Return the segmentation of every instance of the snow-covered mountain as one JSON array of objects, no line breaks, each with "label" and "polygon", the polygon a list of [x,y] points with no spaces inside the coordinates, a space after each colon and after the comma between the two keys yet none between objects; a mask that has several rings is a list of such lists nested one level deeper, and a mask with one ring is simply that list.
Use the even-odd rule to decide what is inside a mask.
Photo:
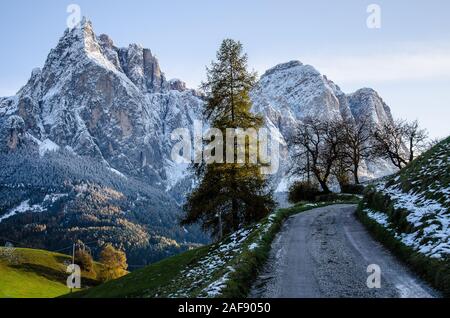
[{"label": "snow-covered mountain", "polygon": [[305,65],[298,61],[292,61],[287,63],[278,65],[265,72],[252,92],[253,110],[264,115],[269,126],[275,126],[286,138],[292,131],[293,126],[308,116],[324,119],[341,118],[353,118],[357,120],[363,115],[370,115],[374,122],[381,123],[392,120],[390,109],[373,89],[365,88],[349,95],[344,94],[338,86],[316,70],[313,66]]},{"label": "snow-covered mountain", "polygon": [[[169,135],[175,128],[193,128],[193,120],[200,119],[204,101],[200,93],[187,87],[180,79],[167,80],[150,50],[134,43],[125,48],[118,48],[107,35],[96,35],[90,22],[84,19],[78,28],[66,30],[55,48],[51,50],[42,69],[34,69],[28,82],[15,96],[0,98],[0,156],[2,163],[0,178],[0,233],[12,235],[16,241],[23,241],[31,246],[58,248],[73,239],[64,234],[70,232],[82,240],[112,241],[125,247],[134,261],[147,262],[190,245],[206,241],[197,228],[180,228],[176,221],[180,212],[179,204],[192,186],[194,179],[186,167],[172,163],[170,156],[173,143]],[[294,61],[275,66],[263,74],[251,94],[253,111],[263,115],[266,124],[281,142],[281,169],[272,179],[274,187],[281,191],[287,188],[289,180],[285,175],[289,161],[289,150],[284,142],[305,116],[314,116],[318,118],[352,117],[356,120],[367,113],[376,124],[392,120],[390,109],[373,89],[362,89],[350,95],[344,94],[339,87],[311,66]],[[366,167],[365,175],[380,176],[387,169]],[[34,213],[38,205],[40,213]]]},{"label": "snow-covered mountain", "polygon": [[86,155],[96,158],[122,173],[142,179],[152,184],[164,186],[173,170],[168,162],[171,147],[170,134],[174,128],[192,126],[193,119],[197,118],[202,105],[202,100],[197,92],[186,89],[184,83],[177,80],[167,81],[161,71],[157,60],[150,51],[132,43],[128,48],[117,48],[107,35],[96,36],[89,21],[83,20],[81,27],[66,31],[56,47],[50,52],[43,68],[34,70],[28,82],[14,97],[0,100],[0,117],[19,116],[23,119],[25,132],[38,143],[49,140],[60,147],[66,147],[81,155]]},{"label": "snow-covered mountain", "polygon": [[[252,92],[253,111],[260,113],[265,117],[267,127],[276,133],[281,134],[284,140],[288,140],[294,129],[305,117],[310,117],[323,119],[344,118],[353,118],[356,122],[367,115],[375,125],[393,121],[390,109],[374,89],[363,88],[350,95],[343,93],[339,87],[325,76],[319,73],[313,66],[305,65],[298,61],[292,61],[287,63],[277,65],[264,73]],[[274,178],[276,188],[280,191],[285,191],[290,182],[285,176],[290,161],[289,149],[283,144],[279,155],[282,157],[280,169]],[[388,163],[382,161],[367,166],[363,163],[362,172],[362,178],[380,177],[391,172],[392,168]]]},{"label": "snow-covered mountain", "polygon": [[[51,50],[43,68],[34,70],[27,84],[13,97],[0,99],[0,115],[11,134],[6,143],[10,149],[19,146],[19,142],[28,140],[42,148],[41,153],[47,149],[67,148],[80,155],[87,155],[98,159],[121,173],[135,177],[166,190],[174,188],[177,184],[186,183],[186,168],[175,165],[170,159],[171,140],[169,135],[176,127],[192,127],[193,120],[200,119],[203,102],[200,93],[188,88],[179,80],[167,80],[160,69],[158,61],[149,50],[137,44],[131,44],[126,48],[118,48],[107,35],[96,36],[90,22],[84,18],[79,28],[66,31],[55,48]],[[287,139],[296,124],[306,116],[314,116],[320,118],[353,117],[357,120],[363,114],[370,114],[375,123],[379,123],[392,120],[390,109],[373,89],[362,89],[350,95],[344,94],[339,87],[311,66],[297,61],[293,61],[273,67],[265,72],[252,92],[253,110],[264,115],[268,128]],[[9,125],[19,125],[22,119],[23,123],[22,132]],[[281,182],[285,168],[281,170],[275,182]],[[282,153],[288,155],[285,149]]]}]

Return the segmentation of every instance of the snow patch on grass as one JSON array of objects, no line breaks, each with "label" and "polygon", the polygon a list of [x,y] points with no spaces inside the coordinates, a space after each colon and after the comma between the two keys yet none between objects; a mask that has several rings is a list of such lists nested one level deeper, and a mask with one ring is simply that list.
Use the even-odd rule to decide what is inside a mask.
[{"label": "snow patch on grass", "polygon": [[198,293],[199,297],[215,297],[219,295],[226,286],[230,274],[234,272],[234,268],[230,265],[236,257],[241,254],[248,238],[257,227],[252,225],[252,227],[239,230],[231,235],[221,243],[212,246],[207,255],[198,260],[196,264],[185,269],[181,274],[185,279],[188,282],[185,287],[180,287],[178,291],[169,295],[169,297],[187,297],[196,290],[201,289]]},{"label": "snow patch on grass", "polygon": [[[398,185],[394,185],[387,187],[385,183],[381,183],[376,188],[377,191],[389,196],[397,210],[403,209],[409,211],[406,220],[414,227],[412,233],[397,233],[397,237],[405,244],[426,255],[433,258],[441,258],[445,255],[450,253],[450,219],[448,209],[440,203],[435,200],[426,198],[423,193],[403,192]],[[387,228],[388,224],[380,224]]]},{"label": "snow patch on grass", "polygon": [[381,225],[385,227],[386,227],[389,225],[388,216],[384,213],[383,213],[369,209],[365,209],[364,211],[367,215],[367,216]]}]

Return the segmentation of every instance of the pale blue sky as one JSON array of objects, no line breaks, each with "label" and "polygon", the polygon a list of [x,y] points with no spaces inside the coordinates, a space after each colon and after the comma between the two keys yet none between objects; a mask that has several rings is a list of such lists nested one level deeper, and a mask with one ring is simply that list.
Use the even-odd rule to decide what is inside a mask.
[{"label": "pale blue sky", "polygon": [[[54,47],[66,27],[67,5],[73,3],[80,5],[83,14],[91,20],[97,34],[108,33],[118,46],[126,46],[133,41],[153,50],[168,78],[177,77],[187,82],[190,87],[197,87],[204,76],[204,67],[215,56],[215,52],[222,38],[231,37],[240,40],[248,53],[250,66],[261,74],[268,68],[280,63],[295,59],[314,66],[338,84],[347,93],[366,86],[375,88],[391,107],[395,116],[411,119],[418,119],[436,137],[449,135],[450,99],[450,0],[411,1],[403,0],[378,1],[374,0],[311,1],[289,0],[141,0],[118,1],[114,0],[67,1],[63,0],[1,0],[0,37],[2,45],[0,51],[0,96],[13,95],[27,80],[33,68],[42,66],[50,49]],[[370,29],[366,27],[367,7],[371,2],[381,6],[381,29]]]}]

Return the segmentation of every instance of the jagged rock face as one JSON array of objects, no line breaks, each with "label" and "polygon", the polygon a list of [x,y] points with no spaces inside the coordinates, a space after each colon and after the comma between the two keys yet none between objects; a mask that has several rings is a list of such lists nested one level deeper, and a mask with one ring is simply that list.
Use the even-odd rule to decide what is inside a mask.
[{"label": "jagged rock face", "polygon": [[368,88],[364,88],[359,90],[352,94],[348,95],[348,101],[353,115],[356,119],[367,116],[376,124],[381,125],[379,124],[389,123],[393,122],[393,118],[389,106],[386,105],[382,99],[375,90]]},{"label": "jagged rock face", "polygon": [[264,114],[267,118],[281,133],[285,138],[291,133],[296,123],[309,116],[324,119],[330,119],[342,116],[347,116],[351,113],[344,93],[340,91],[339,87],[322,75],[313,67],[309,65],[304,65],[298,61],[292,61],[287,63],[278,65],[265,72],[259,81],[252,93],[253,111]]},{"label": "jagged rock face", "polygon": [[123,173],[142,178],[153,184],[164,186],[166,179],[166,162],[170,153],[170,132],[177,127],[188,127],[201,110],[202,100],[195,91],[185,89],[184,85],[178,82],[171,84],[166,80],[159,67],[158,62],[149,50],[133,43],[127,48],[116,48],[110,38],[106,35],[96,36],[89,21],[84,20],[79,28],[66,31],[55,49],[51,50],[43,69],[34,71],[28,83],[20,90],[15,98],[2,100],[0,106],[0,116],[19,115],[25,123],[24,129],[40,141],[49,139],[61,147],[69,147],[79,154],[97,158]]},{"label": "jagged rock face", "polygon": [[373,89],[362,89],[350,95],[343,93],[339,87],[325,76],[320,74],[315,68],[309,65],[304,65],[298,61],[292,61],[274,67],[264,73],[252,93],[253,111],[263,114],[285,137],[292,131],[292,127],[306,117],[314,117],[322,119],[343,118],[353,118],[357,120],[364,114],[370,115],[376,123],[393,120],[389,108]]},{"label": "jagged rock face", "polygon": [[22,118],[18,116],[13,115],[8,118],[6,122],[3,126],[2,133],[4,136],[2,137],[6,139],[7,150],[15,150],[20,147],[23,143],[25,132],[24,128],[25,124]]}]

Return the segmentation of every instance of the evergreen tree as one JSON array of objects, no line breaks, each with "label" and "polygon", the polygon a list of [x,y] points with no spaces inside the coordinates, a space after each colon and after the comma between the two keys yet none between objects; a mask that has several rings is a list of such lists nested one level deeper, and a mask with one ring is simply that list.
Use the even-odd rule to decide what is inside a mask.
[{"label": "evergreen tree", "polygon": [[[237,230],[244,225],[250,224],[262,218],[272,211],[274,207],[274,202],[266,180],[260,172],[261,165],[250,159],[250,152],[256,153],[259,145],[251,142],[250,137],[245,139],[244,147],[238,149],[239,144],[237,138],[225,139],[228,128],[257,129],[263,125],[263,118],[250,113],[251,105],[249,92],[255,83],[256,74],[247,71],[247,55],[242,53],[242,44],[230,39],[225,39],[222,43],[217,55],[217,61],[212,63],[211,67],[207,69],[207,81],[201,85],[207,99],[204,114],[211,127],[218,128],[222,133],[225,140],[218,146],[223,148],[224,155],[231,150],[234,158],[221,163],[199,164],[196,169],[200,182],[197,188],[190,194],[184,207],[186,214],[181,224],[190,224],[201,221],[203,229],[211,231],[218,238]],[[245,151],[245,159],[239,163],[238,159],[238,150]],[[218,149],[213,149],[213,156]]]}]

